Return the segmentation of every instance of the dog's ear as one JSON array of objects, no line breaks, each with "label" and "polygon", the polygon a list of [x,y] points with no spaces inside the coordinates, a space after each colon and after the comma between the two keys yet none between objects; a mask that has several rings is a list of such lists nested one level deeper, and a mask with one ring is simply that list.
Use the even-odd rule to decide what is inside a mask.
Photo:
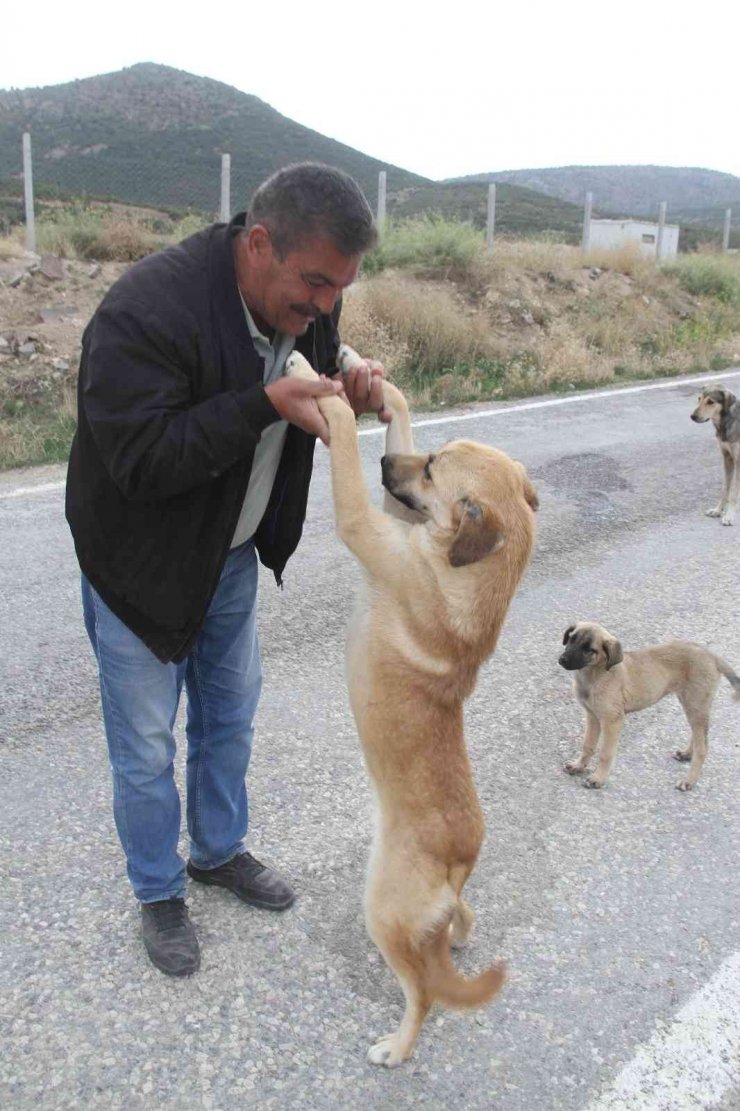
[{"label": "dog's ear", "polygon": [[570,625],[566,630],[563,636],[562,642],[564,646],[567,644],[571,633],[575,630],[576,625]]},{"label": "dog's ear", "polygon": [[723,416],[727,414],[734,404],[736,400],[734,393],[730,390],[726,388],[722,388],[722,393],[723,397],[722,404],[722,412]]},{"label": "dog's ear", "polygon": [[526,469],[520,461],[516,460],[514,461],[521,471],[523,482],[523,488],[524,498],[533,511],[537,511],[539,507],[539,500],[536,492],[527,474]]},{"label": "dog's ear", "polygon": [[614,638],[607,639],[605,638],[602,643],[603,650],[606,657],[606,670],[610,670],[614,666],[623,661],[623,651],[620,642]]},{"label": "dog's ear", "polygon": [[534,512],[539,509],[539,500],[536,492],[528,477],[525,475],[523,486],[525,499]]},{"label": "dog's ear", "polygon": [[455,537],[449,551],[449,562],[454,567],[465,566],[477,562],[502,547],[505,541],[502,521],[494,511],[489,508],[481,506],[467,499],[462,499],[455,508],[455,516],[459,518],[459,523]]}]

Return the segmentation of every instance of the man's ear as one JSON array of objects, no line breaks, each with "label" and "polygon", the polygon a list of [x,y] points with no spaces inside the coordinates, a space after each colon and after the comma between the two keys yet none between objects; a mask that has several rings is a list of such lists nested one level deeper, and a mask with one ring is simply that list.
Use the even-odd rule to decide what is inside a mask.
[{"label": "man's ear", "polygon": [[576,625],[570,625],[566,630],[563,636],[562,642],[564,646],[567,644],[571,633],[575,630]]},{"label": "man's ear", "polygon": [[618,640],[612,638],[603,640],[602,646],[606,659],[606,670],[610,669],[614,666],[623,661],[623,652],[621,644]]},{"label": "man's ear", "polygon": [[456,516],[459,516],[459,524],[455,538],[449,551],[449,561],[452,567],[465,566],[479,561],[503,546],[505,539],[503,523],[496,513],[464,498],[456,507]]}]

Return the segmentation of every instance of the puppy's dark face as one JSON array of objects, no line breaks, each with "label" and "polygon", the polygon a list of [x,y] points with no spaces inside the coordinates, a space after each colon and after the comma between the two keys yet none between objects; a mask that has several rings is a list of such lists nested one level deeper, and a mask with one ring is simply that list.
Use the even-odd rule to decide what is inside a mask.
[{"label": "puppy's dark face", "polygon": [[590,630],[576,626],[570,626],[563,635],[563,642],[565,649],[559,658],[559,664],[567,670],[579,670],[592,664],[595,660],[596,652],[593,645],[593,639]]},{"label": "puppy's dark face", "polygon": [[594,666],[602,666],[608,670],[623,659],[622,648],[618,641],[606,630],[594,623],[582,622],[568,627],[563,636],[563,642],[565,649],[559,658],[559,664],[567,670],[578,670]]}]

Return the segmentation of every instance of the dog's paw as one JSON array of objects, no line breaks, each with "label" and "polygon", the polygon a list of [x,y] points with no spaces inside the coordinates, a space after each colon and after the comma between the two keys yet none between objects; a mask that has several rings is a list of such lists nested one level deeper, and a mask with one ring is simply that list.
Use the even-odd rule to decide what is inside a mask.
[{"label": "dog's paw", "polygon": [[723,506],[717,506],[706,510],[705,513],[706,516],[714,518],[722,516],[723,510]]},{"label": "dog's paw", "polygon": [[694,785],[687,780],[681,780],[676,784],[676,788],[680,791],[684,792],[688,791],[692,789]]},{"label": "dog's paw", "polygon": [[604,783],[593,775],[586,778],[583,782],[583,787],[593,789],[598,789],[603,787]]},{"label": "dog's paw", "polygon": [[577,761],[569,762],[564,765],[564,771],[572,776],[582,774],[586,769],[581,763]]},{"label": "dog's paw", "polygon": [[388,1068],[392,1068],[396,1067],[402,1063],[404,1059],[401,1055],[398,1048],[398,1034],[395,1032],[382,1038],[368,1050],[368,1061],[373,1064],[382,1065]]},{"label": "dog's paw", "polygon": [[676,750],[671,754],[674,760],[681,762],[686,762],[690,761],[691,757],[691,752],[683,750]]},{"label": "dog's paw", "polygon": [[294,350],[287,358],[285,366],[285,373],[287,377],[301,378],[307,380],[315,380],[319,377],[304,356],[299,352]]},{"label": "dog's paw", "polygon": [[721,518],[721,523],[725,526],[729,526],[733,525],[734,521],[734,511],[726,511]]}]

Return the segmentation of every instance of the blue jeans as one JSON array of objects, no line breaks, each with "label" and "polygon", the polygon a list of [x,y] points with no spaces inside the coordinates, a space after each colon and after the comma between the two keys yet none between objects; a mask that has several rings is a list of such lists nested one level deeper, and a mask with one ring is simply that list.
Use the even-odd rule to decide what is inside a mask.
[{"label": "blue jeans", "polygon": [[163,664],[128,627],[113,614],[83,575],[82,594],[85,624],[98,662],[103,715],[113,777],[114,816],[134,892],[141,903],[184,896],[186,883],[185,865],[177,850],[180,827],[180,800],[174,778],[175,744],[173,730],[183,681],[187,692],[187,819],[191,859],[198,868],[216,868],[242,850],[249,820],[245,779],[253,740],[253,720],[261,689],[261,666],[256,627],[257,556],[251,540],[230,552],[192,653],[181,664]]}]

